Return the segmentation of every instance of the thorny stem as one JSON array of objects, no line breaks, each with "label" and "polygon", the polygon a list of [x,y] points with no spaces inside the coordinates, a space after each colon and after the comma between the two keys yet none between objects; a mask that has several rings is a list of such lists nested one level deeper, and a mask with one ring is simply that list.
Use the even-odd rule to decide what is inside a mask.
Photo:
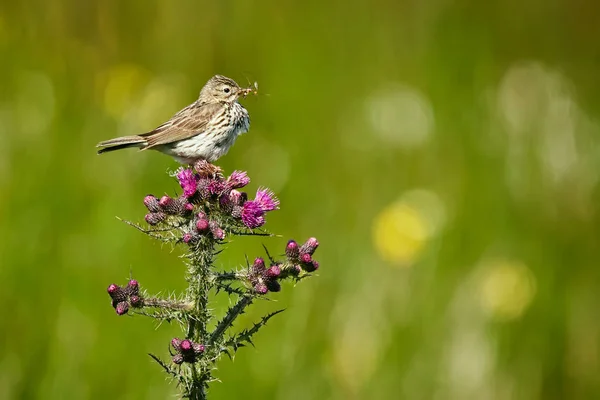
[{"label": "thorny stem", "polygon": [[[187,338],[199,343],[205,343],[208,335],[206,325],[210,318],[210,314],[208,308],[208,297],[211,284],[209,280],[210,272],[210,268],[213,262],[215,242],[209,238],[205,238],[198,242],[189,255],[190,262],[188,266],[188,292],[193,303],[193,310],[188,316],[188,321]],[[206,390],[207,383],[210,379],[210,371],[205,371],[201,365],[191,364],[192,383],[188,393],[190,399],[195,399],[202,400],[206,399]]]},{"label": "thorny stem", "polygon": [[204,240],[200,241],[192,251],[190,255],[190,261],[188,272],[188,280],[189,284],[188,291],[194,304],[194,317],[189,319],[188,337],[196,342],[205,343],[208,335],[206,325],[210,318],[210,314],[208,308],[208,296],[210,288],[210,283],[209,279],[211,266],[213,261],[215,242],[207,238]]},{"label": "thorny stem", "polygon": [[151,307],[167,309],[175,310],[190,311],[194,309],[194,304],[190,302],[179,302],[156,298],[144,298],[144,307]]}]

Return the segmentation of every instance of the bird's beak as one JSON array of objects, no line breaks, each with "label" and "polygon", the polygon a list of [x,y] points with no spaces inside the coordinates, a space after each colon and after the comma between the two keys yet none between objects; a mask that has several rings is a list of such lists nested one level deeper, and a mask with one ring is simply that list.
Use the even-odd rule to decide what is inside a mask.
[{"label": "bird's beak", "polygon": [[240,97],[245,97],[249,94],[253,92],[256,96],[257,92],[254,88],[250,87],[248,88],[246,88],[240,89],[239,94]]}]

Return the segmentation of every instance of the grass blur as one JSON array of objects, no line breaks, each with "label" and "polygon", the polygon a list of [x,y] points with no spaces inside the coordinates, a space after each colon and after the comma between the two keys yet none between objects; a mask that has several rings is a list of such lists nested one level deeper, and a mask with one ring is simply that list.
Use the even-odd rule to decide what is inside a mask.
[{"label": "grass blur", "polygon": [[[267,227],[283,238],[235,240],[218,261],[225,268],[262,254],[262,242],[276,253],[289,237],[302,241],[311,236],[319,238],[319,276],[274,296],[278,303],[264,302],[242,317],[241,328],[278,307],[288,308],[257,335],[255,348],[242,349],[233,362],[223,359],[216,374],[223,382],[213,384],[210,399],[585,399],[600,398],[600,319],[598,313],[600,242],[599,188],[600,166],[600,59],[598,5],[591,1],[355,1],[343,2],[147,1],[34,1],[0,3],[0,191],[0,250],[1,260],[0,399],[165,399],[178,392],[146,354],[166,355],[169,339],[181,333],[176,325],[156,327],[151,319],[116,317],[105,288],[112,282],[123,284],[131,272],[149,292],[184,289],[184,267],[176,255],[114,218],[143,220],[143,195],[173,193],[178,185],[164,173],[178,166],[160,153],[127,151],[97,156],[94,145],[101,140],[151,129],[191,102],[209,77],[219,72],[245,85],[258,80],[261,95],[244,100],[252,118],[252,128],[219,163],[227,171],[246,169],[252,179],[250,191],[261,185],[272,187],[281,199],[282,210],[270,215]],[[221,298],[215,309],[224,311],[228,299]]]}]

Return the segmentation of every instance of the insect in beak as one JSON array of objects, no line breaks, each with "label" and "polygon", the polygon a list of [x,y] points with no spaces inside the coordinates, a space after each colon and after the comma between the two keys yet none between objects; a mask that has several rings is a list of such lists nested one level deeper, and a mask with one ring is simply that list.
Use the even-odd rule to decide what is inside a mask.
[{"label": "insect in beak", "polygon": [[251,94],[257,95],[258,93],[258,83],[256,82],[251,86],[247,88],[240,89],[240,96],[242,96],[245,98],[248,94],[253,93]]}]

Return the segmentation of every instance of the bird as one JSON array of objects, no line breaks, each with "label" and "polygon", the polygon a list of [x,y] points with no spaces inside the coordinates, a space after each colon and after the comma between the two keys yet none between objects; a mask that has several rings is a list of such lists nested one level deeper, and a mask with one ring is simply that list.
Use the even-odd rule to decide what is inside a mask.
[{"label": "bird", "polygon": [[138,148],[142,150],[152,149],[171,156],[181,164],[193,164],[202,160],[212,163],[226,154],[234,143],[238,136],[248,131],[250,126],[249,112],[237,101],[241,97],[245,97],[253,90],[256,95],[256,88],[241,88],[233,79],[220,75],[216,75],[209,79],[200,92],[198,99],[172,116],[169,120],[149,132],[140,134],[120,137],[100,142],[96,147],[101,147],[97,154],[128,148]]}]

